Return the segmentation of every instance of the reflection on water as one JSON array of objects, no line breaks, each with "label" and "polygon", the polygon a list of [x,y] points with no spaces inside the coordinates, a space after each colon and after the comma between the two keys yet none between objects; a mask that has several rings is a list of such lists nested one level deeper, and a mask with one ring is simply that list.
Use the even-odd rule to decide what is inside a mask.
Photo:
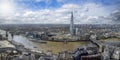
[{"label": "reflection on water", "polygon": [[27,48],[33,48],[33,46],[31,42],[26,38],[22,36],[19,35],[15,35],[13,38],[14,41],[21,43]]},{"label": "reflection on water", "polygon": [[13,38],[13,40],[11,35],[12,34],[8,33],[8,40],[12,41],[10,40],[12,40],[19,43],[23,44],[26,48],[32,48],[33,50],[33,45],[27,38],[20,35],[14,35]]},{"label": "reflection on water", "polygon": [[[52,50],[54,54],[58,53],[59,52],[67,49],[67,50],[71,51],[75,49],[75,48],[79,46],[87,43],[88,42],[69,42],[66,44],[62,43],[64,42],[59,42],[45,41],[48,43],[46,44],[34,42],[29,41],[27,38],[20,35],[15,35],[13,38],[13,40],[24,45],[26,48],[30,48],[34,49],[32,48],[39,50],[45,51],[50,50]],[[9,35],[9,40],[12,40],[12,38],[10,34]]]}]

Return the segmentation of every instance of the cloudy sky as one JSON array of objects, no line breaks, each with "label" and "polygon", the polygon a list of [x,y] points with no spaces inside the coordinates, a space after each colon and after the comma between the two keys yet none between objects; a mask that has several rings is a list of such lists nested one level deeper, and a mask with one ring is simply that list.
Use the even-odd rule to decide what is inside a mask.
[{"label": "cloudy sky", "polygon": [[0,24],[68,24],[70,20],[71,12],[74,12],[74,22],[77,24],[103,24],[120,23],[120,21],[118,17],[120,16],[120,7],[119,9],[120,4],[120,0],[0,0]]}]

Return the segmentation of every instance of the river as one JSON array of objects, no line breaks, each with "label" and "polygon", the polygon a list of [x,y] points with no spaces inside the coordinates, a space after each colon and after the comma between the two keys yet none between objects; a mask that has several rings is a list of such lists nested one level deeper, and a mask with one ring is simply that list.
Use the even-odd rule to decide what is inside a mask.
[{"label": "river", "polygon": [[[50,50],[55,54],[62,51],[67,50],[72,51],[77,47],[84,45],[82,44],[86,44],[89,42],[82,42],[84,41],[78,42],[69,42],[66,44],[62,42],[58,42],[46,41],[47,43],[46,44],[34,42],[29,41],[27,38],[21,35],[14,35],[13,40],[17,42],[22,44],[27,48],[33,49],[45,52],[49,50]],[[12,38],[10,34],[9,34],[8,38],[9,36],[9,40],[12,40]]]}]

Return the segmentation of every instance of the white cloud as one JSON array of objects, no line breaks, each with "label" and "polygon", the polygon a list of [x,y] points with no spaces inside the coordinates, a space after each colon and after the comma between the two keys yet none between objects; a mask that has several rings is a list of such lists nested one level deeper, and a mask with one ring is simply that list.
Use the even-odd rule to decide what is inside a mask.
[{"label": "white cloud", "polygon": [[39,2],[40,2],[45,0],[36,0],[34,1]]},{"label": "white cloud", "polygon": [[49,4],[53,1],[51,0],[34,0],[37,2],[46,2],[44,3]]},{"label": "white cloud", "polygon": [[14,14],[14,8],[13,1],[11,0],[0,0],[0,14],[1,16],[5,16],[8,15],[6,16],[13,14]]},{"label": "white cloud", "polygon": [[57,2],[64,2],[64,0],[57,0]]},{"label": "white cloud", "polygon": [[[68,24],[70,20],[70,12],[74,10],[74,19],[75,23],[80,24],[85,24],[100,23],[109,23],[113,20],[108,19],[110,18],[104,17],[105,16],[109,15],[110,12],[107,10],[106,9],[106,8],[101,5],[99,5],[92,3],[88,3],[83,5],[71,4],[66,4],[64,5],[59,8],[53,10],[51,9],[42,9],[37,11],[33,11],[27,10],[22,13],[16,13],[13,15],[8,16],[4,17],[0,17],[1,21],[2,23],[8,23],[6,24],[10,23],[11,25],[11,23],[15,24],[13,23],[20,24],[38,24],[42,23],[43,24],[47,23],[58,24]],[[102,18],[99,16],[103,16]],[[2,22],[1,20],[5,20],[3,21]]]}]

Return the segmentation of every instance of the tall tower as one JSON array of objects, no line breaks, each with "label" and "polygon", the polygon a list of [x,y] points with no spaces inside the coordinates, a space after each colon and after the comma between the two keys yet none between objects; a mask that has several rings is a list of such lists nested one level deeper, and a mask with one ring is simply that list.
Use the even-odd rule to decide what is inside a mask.
[{"label": "tall tower", "polygon": [[74,22],[73,19],[74,21],[73,17],[74,19],[73,12],[71,12],[71,16],[70,25],[70,34],[73,35],[74,35]]}]

